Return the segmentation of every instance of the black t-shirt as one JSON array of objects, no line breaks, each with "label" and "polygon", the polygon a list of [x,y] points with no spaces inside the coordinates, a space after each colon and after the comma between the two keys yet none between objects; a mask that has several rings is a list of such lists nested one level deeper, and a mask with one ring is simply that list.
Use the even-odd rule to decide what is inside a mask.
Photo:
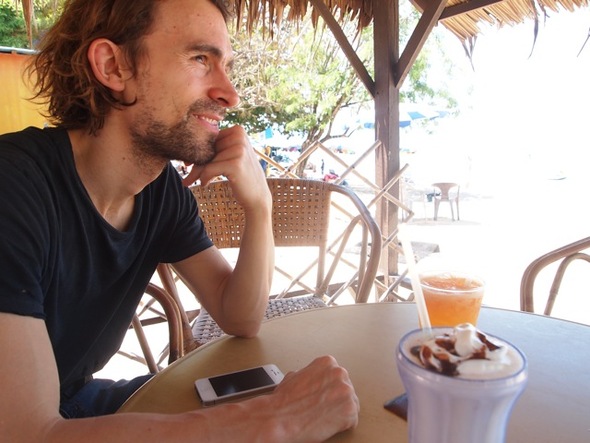
[{"label": "black t-shirt", "polygon": [[136,196],[134,212],[127,231],[119,231],[106,222],[94,207],[75,169],[72,149],[67,132],[56,128],[29,128],[21,132],[0,136],[0,311],[45,319],[57,363],[62,390],[102,368],[119,347],[141,296],[158,263],[179,261],[212,246],[197,212],[197,205],[190,191],[182,186],[180,178],[171,165],[165,168],[160,176]]}]

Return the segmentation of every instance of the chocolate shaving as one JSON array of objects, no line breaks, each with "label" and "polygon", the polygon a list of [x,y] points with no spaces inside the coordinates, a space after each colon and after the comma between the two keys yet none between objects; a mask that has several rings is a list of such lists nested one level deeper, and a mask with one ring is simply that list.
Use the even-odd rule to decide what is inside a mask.
[{"label": "chocolate shaving", "polygon": [[448,354],[440,353],[434,353],[435,358],[437,358],[441,365],[441,366],[438,370],[441,374],[450,376],[454,376],[458,374],[458,369],[457,371],[458,365],[450,361]]},{"label": "chocolate shaving", "polygon": [[417,346],[413,346],[410,350],[410,353],[415,357],[420,358],[420,355],[421,345],[415,345]]},{"label": "chocolate shaving", "polygon": [[494,351],[500,348],[501,347],[497,345],[488,340],[487,336],[483,333],[479,331],[478,330],[477,335],[477,336],[480,340],[490,351]]},{"label": "chocolate shaving", "polygon": [[470,359],[475,359],[473,360],[480,359],[486,359],[487,357],[486,346],[482,346],[479,350],[474,351],[472,355],[471,354]]},{"label": "chocolate shaving", "polygon": [[[424,366],[428,369],[431,369],[444,375],[454,376],[458,374],[457,368],[457,364],[451,361],[448,354],[444,352],[434,352],[430,347],[426,346],[422,346],[419,350],[419,357]],[[436,359],[439,363],[440,367],[436,366],[431,362]]]},{"label": "chocolate shaving", "polygon": [[437,337],[435,338],[435,342],[438,346],[455,355],[456,355],[455,350],[455,340],[453,339],[449,336],[445,334],[444,336]]}]

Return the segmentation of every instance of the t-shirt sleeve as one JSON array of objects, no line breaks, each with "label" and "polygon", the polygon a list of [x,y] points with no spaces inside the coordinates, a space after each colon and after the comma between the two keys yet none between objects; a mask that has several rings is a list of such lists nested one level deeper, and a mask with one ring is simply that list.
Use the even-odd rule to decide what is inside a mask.
[{"label": "t-shirt sleeve", "polygon": [[0,191],[0,251],[0,311],[44,318],[42,281],[43,277],[43,264],[48,259],[46,245],[48,241],[49,232],[41,222],[47,218],[46,208],[37,203],[47,199],[48,189],[34,186],[28,178],[34,171],[35,164],[22,159],[16,161],[5,155],[0,157]]},{"label": "t-shirt sleeve", "polygon": [[170,199],[178,202],[174,210],[177,211],[176,218],[176,226],[170,237],[169,246],[166,250],[161,261],[165,263],[172,263],[180,261],[205,250],[213,245],[213,243],[207,234],[205,226],[198,213],[198,206],[194,196],[190,190],[182,185],[178,174],[171,165],[168,170],[174,177],[172,181],[178,199]]}]

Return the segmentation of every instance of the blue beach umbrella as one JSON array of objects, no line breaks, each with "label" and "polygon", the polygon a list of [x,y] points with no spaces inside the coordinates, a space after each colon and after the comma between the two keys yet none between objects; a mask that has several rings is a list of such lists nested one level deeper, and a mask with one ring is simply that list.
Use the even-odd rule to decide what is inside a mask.
[{"label": "blue beach umbrella", "polygon": [[[414,120],[418,120],[431,119],[444,117],[449,114],[447,110],[437,110],[428,106],[400,103],[399,122],[399,127],[404,128],[410,126]],[[366,117],[362,123],[362,127],[368,129],[374,128],[373,115],[367,113]]]}]

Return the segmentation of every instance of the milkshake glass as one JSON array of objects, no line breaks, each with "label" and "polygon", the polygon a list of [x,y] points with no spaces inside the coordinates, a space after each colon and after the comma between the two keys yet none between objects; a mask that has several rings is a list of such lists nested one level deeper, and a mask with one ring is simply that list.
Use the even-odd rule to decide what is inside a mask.
[{"label": "milkshake glass", "polygon": [[[495,337],[488,337],[494,342],[508,347],[507,355],[513,360],[510,366],[497,372],[465,376],[449,376],[425,368],[410,350],[421,343],[425,337],[423,330],[415,330],[403,336],[396,353],[397,366],[408,397],[409,443],[503,443],[510,414],[513,406],[525,387],[527,379],[527,361],[522,352],[512,345]],[[446,332],[452,332],[453,328],[434,328],[428,338]]]}]

